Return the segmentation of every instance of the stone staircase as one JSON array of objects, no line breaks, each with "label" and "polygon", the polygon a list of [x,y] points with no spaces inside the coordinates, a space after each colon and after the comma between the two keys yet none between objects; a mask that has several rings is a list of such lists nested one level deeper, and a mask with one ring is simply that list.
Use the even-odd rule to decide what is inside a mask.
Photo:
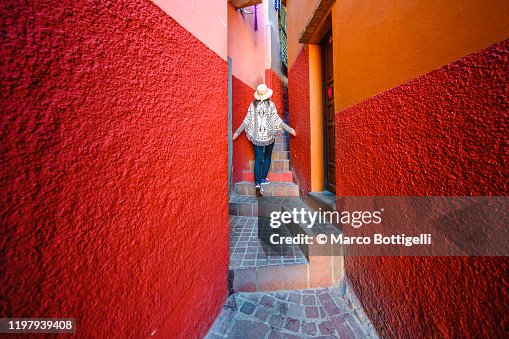
[{"label": "stone staircase", "polygon": [[[275,253],[261,241],[259,224],[269,216],[271,211],[290,211],[294,209],[312,211],[299,197],[299,186],[293,182],[293,176],[290,170],[289,136],[285,135],[277,137],[273,152],[269,176],[272,184],[264,185],[264,197],[260,198],[255,196],[253,173],[254,160],[250,162],[250,168],[242,173],[244,180],[235,184],[229,202],[230,226],[230,292],[274,291],[329,287],[339,284],[344,278],[342,248],[316,244],[302,245],[286,245],[284,251]],[[310,229],[307,224],[292,223],[282,227],[279,231],[281,235],[295,237],[299,235],[314,238],[318,233],[339,234],[340,230],[332,224],[319,224]]]},{"label": "stone staircase", "polygon": [[[271,184],[263,186],[265,196],[292,197],[299,197],[299,187],[293,181],[293,175],[290,169],[289,137],[286,134],[278,137],[277,136],[272,155],[272,160],[268,177],[271,181]],[[234,192],[239,195],[247,195],[251,196],[255,195],[254,178],[254,174],[253,170],[254,166],[254,160],[250,160],[250,169],[242,172],[243,181],[234,184]]]}]

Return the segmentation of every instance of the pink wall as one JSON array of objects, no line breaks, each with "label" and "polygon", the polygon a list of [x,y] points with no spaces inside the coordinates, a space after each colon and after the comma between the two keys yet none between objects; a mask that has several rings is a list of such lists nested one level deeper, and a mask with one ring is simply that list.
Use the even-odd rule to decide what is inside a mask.
[{"label": "pink wall", "polygon": [[227,1],[221,0],[209,0],[205,1],[187,0],[151,0],[156,4],[170,16],[213,51],[226,61],[227,53],[227,42],[226,38],[227,34]]},{"label": "pink wall", "polygon": [[[270,29],[266,26],[268,25],[267,0],[265,2],[257,6],[258,27],[258,31],[254,31],[254,14],[244,14],[244,17],[230,2],[228,5],[228,55],[232,60],[232,74],[247,85],[256,88],[257,85],[265,81],[265,69],[271,68],[270,51]],[[254,11],[254,6],[244,8],[247,11]]]},{"label": "pink wall", "polygon": [[0,317],[76,317],[80,337],[145,337],[154,332],[161,337],[198,337],[204,335],[221,308],[227,294],[228,245],[227,164],[227,66],[224,60],[148,0],[71,2],[49,0],[25,3],[2,2],[0,6],[3,46],[0,52],[0,81],[3,94],[0,121],[2,133],[0,177],[1,235]]},{"label": "pink wall", "polygon": [[[508,150],[509,110],[507,67],[509,60],[509,39],[499,43],[373,97],[336,114],[336,171],[338,196],[471,196],[509,195],[507,182],[509,163]],[[507,276],[509,261],[508,257],[347,257],[345,262],[347,276],[381,337],[500,338],[506,336],[509,323],[509,294]]]}]

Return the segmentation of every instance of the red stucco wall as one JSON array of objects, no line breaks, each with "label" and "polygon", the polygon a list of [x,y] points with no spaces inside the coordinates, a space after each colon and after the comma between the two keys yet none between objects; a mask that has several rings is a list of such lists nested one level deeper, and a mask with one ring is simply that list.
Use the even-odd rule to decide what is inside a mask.
[{"label": "red stucco wall", "polygon": [[265,77],[266,77],[266,82],[269,87],[273,90],[273,94],[271,99],[274,103],[279,114],[281,118],[285,119],[285,114],[288,115],[288,92],[287,85],[281,80],[279,76],[275,71],[271,69],[267,69]]},{"label": "red stucco wall", "polygon": [[[246,116],[249,105],[254,99],[254,92],[256,91],[234,76],[232,76],[232,121],[233,133],[240,126]],[[233,183],[243,181],[242,172],[245,170],[249,170],[249,160],[254,159],[254,152],[252,143],[248,140],[244,131],[233,143]]]},{"label": "red stucco wall", "polygon": [[308,49],[304,47],[290,69],[288,79],[289,121],[291,126],[296,129],[297,137],[290,139],[290,149],[291,165],[294,176],[294,181],[299,185],[300,195],[306,197],[311,188],[311,159],[310,155],[311,145],[310,114],[310,99],[309,76],[309,56]]},{"label": "red stucco wall", "polygon": [[[438,195],[453,196],[476,195],[508,195],[507,181],[509,164],[508,148],[509,112],[508,87],[509,39],[423,76],[412,80],[336,114],[337,196],[390,195]],[[509,324],[509,290],[507,276],[509,269],[509,258],[440,257],[418,258],[407,257],[399,258],[348,257],[345,264],[347,277],[382,337],[502,337]]]},{"label": "red stucco wall", "polygon": [[80,337],[146,337],[153,332],[162,337],[196,337],[205,333],[220,310],[226,295],[228,260],[227,161],[227,64],[149,0],[74,2],[48,1],[1,2],[1,36],[0,69],[2,100],[0,154],[1,220],[0,317],[76,317]]}]

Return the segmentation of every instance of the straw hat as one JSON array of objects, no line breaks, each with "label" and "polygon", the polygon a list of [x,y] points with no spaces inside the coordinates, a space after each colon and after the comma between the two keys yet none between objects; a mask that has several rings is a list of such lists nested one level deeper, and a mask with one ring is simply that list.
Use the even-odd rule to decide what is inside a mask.
[{"label": "straw hat", "polygon": [[270,89],[264,84],[259,84],[261,85],[258,85],[255,94],[254,92],[254,97],[258,100],[265,100],[271,97],[273,93],[274,92]]}]

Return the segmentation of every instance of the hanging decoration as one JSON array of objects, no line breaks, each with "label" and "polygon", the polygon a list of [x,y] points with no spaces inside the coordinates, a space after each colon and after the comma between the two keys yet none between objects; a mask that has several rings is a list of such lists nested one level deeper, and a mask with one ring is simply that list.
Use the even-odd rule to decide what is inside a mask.
[{"label": "hanging decoration", "polygon": [[276,12],[279,11],[280,7],[280,0],[274,0],[274,9]]},{"label": "hanging decoration", "polygon": [[257,31],[258,30],[257,15],[257,5],[255,5],[254,8],[254,31]]}]

